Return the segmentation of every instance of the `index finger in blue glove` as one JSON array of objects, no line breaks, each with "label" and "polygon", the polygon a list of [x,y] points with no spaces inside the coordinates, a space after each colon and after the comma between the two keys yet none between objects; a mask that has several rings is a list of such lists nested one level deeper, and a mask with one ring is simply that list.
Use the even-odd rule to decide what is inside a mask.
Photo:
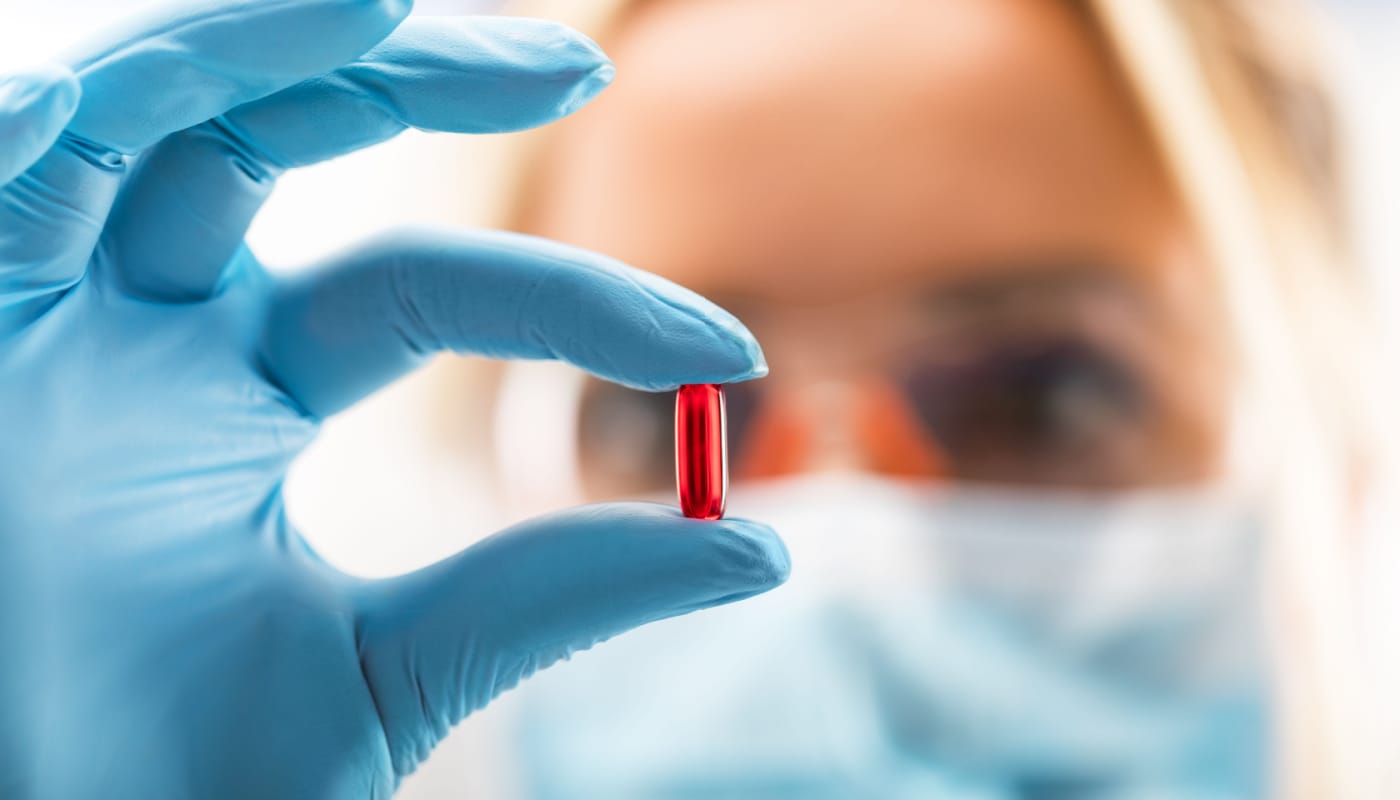
[{"label": "index finger in blue glove", "polygon": [[26,174],[23,187],[16,182],[0,190],[0,263],[15,267],[0,276],[0,307],[26,301],[25,308],[9,308],[0,328],[41,313],[45,303],[80,279],[101,233],[124,172],[124,158],[174,132],[349,61],[388,35],[409,10],[410,0],[202,0],[160,9],[152,16],[110,33],[69,61],[82,84],[82,98],[60,141]]},{"label": "index finger in blue glove", "polygon": [[405,21],[388,39],[348,65],[234,109],[215,120],[165,138],[138,161],[115,206],[103,247],[120,269],[126,289],[147,299],[198,300],[208,297],[282,170],[323,161],[390,138],[407,128],[460,133],[493,133],[537,126],[565,116],[599,92],[611,80],[612,64],[588,37],[547,20],[475,17],[464,19],[419,18]]},{"label": "index finger in blue glove", "polygon": [[677,510],[653,504],[629,503],[581,507],[523,523],[422,571],[365,585],[356,597],[358,645],[363,669],[384,727],[395,772],[401,777],[411,772],[457,721],[538,670],[638,625],[761,594],[785,581],[790,565],[786,549],[771,528],[735,518],[709,522],[686,519]]},{"label": "index finger in blue glove", "polygon": [[76,110],[82,89],[75,76],[67,68],[56,65],[46,65],[41,67],[0,78],[0,144],[0,186],[8,183],[39,159],[52,145]]},{"label": "index finger in blue glove", "polygon": [[673,283],[595,253],[530,236],[490,231],[416,230],[390,237],[313,271],[282,278],[273,296],[260,354],[262,366],[276,382],[316,417],[335,413],[444,350],[503,358],[561,359],[615,382],[649,390],[663,390],[684,383],[732,382],[766,375],[767,367],[757,342],[737,319],[704,298]]}]

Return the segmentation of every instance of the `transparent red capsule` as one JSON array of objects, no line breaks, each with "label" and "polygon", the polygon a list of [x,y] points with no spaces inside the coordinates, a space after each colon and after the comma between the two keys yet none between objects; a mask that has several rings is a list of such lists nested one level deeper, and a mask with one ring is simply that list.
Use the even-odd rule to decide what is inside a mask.
[{"label": "transparent red capsule", "polygon": [[728,485],[726,426],[723,387],[715,384],[682,385],[677,393],[676,414],[676,473],[680,507],[686,517],[713,520],[723,517]]}]

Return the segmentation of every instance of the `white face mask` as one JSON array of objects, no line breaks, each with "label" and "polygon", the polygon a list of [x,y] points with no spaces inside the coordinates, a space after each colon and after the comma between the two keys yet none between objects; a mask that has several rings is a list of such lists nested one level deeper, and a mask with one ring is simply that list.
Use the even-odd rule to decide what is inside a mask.
[{"label": "white face mask", "polygon": [[645,628],[536,679],[526,688],[525,751],[542,796],[576,797],[627,796],[870,797],[1235,797],[1261,794],[1266,728],[1257,597],[1258,525],[1249,505],[1209,491],[1073,496],[934,486],[839,473],[735,488],[730,514],[769,521],[782,534],[794,557],[790,584],[762,598]]},{"label": "white face mask", "polygon": [[845,598],[858,606],[916,603],[919,608],[967,608],[1008,627],[1027,642],[1081,666],[1096,664],[1137,680],[1164,679],[1183,686],[1228,679],[1229,674],[1256,669],[1259,521],[1254,508],[1225,492],[1195,489],[1123,493],[1042,492],[895,481],[859,474],[825,474],[754,485],[735,491],[730,512],[772,523],[793,550],[795,590]]}]

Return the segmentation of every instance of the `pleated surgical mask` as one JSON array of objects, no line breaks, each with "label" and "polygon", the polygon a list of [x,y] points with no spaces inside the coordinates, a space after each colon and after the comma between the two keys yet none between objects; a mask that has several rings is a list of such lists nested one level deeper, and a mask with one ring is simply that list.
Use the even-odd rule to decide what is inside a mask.
[{"label": "pleated surgical mask", "polygon": [[1082,660],[1171,639],[1189,639],[1193,646],[1152,658],[1160,670],[1166,658],[1184,674],[1211,674],[1244,660],[1246,642],[1238,635],[1245,616],[1257,618],[1260,518],[1254,505],[1222,488],[1090,493],[1041,492],[882,479],[861,474],[823,474],[735,488],[732,513],[761,519],[777,527],[794,551],[794,571],[810,570],[821,592],[853,596],[917,593],[932,603],[974,606],[1016,628],[1024,636]]},{"label": "pleated surgical mask", "polygon": [[793,578],[769,596],[653,626],[611,643],[529,689],[523,729],[529,768],[544,797],[719,796],[760,797],[1184,797],[1248,797],[1262,793],[1268,725],[1258,607],[1259,517],[1248,499],[1217,488],[1074,495],[894,481],[855,474],[822,474],[733,488],[731,514],[769,521],[782,534],[792,553]]}]

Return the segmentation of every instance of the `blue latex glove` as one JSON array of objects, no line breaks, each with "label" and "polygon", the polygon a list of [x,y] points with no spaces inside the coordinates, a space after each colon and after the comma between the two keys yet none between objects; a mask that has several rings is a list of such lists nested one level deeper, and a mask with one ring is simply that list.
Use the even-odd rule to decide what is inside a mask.
[{"label": "blue latex glove", "polygon": [[398,0],[246,0],[186,5],[140,24],[68,62],[0,86],[0,558],[0,796],[7,798],[338,798],[387,796],[459,719],[541,667],[644,622],[751,596],[784,580],[788,555],[769,528],[740,520],[696,522],[663,505],[619,504],[578,508],[515,526],[423,571],[379,582],[344,576],[316,558],[286,519],[280,488],[290,460],[317,434],[318,422],[444,350],[500,357],[566,359],[609,379],[649,389],[757,376],[765,370],[757,344],[735,319],[693,293],[593,254],[526,237],[474,231],[397,234],[291,278],[269,275],[240,242],[278,173],[384,140],[408,126],[451,131],[504,131],[545,123],[583,104],[609,81],[612,66],[589,40],[551,23],[502,19],[402,21],[408,5]]}]

